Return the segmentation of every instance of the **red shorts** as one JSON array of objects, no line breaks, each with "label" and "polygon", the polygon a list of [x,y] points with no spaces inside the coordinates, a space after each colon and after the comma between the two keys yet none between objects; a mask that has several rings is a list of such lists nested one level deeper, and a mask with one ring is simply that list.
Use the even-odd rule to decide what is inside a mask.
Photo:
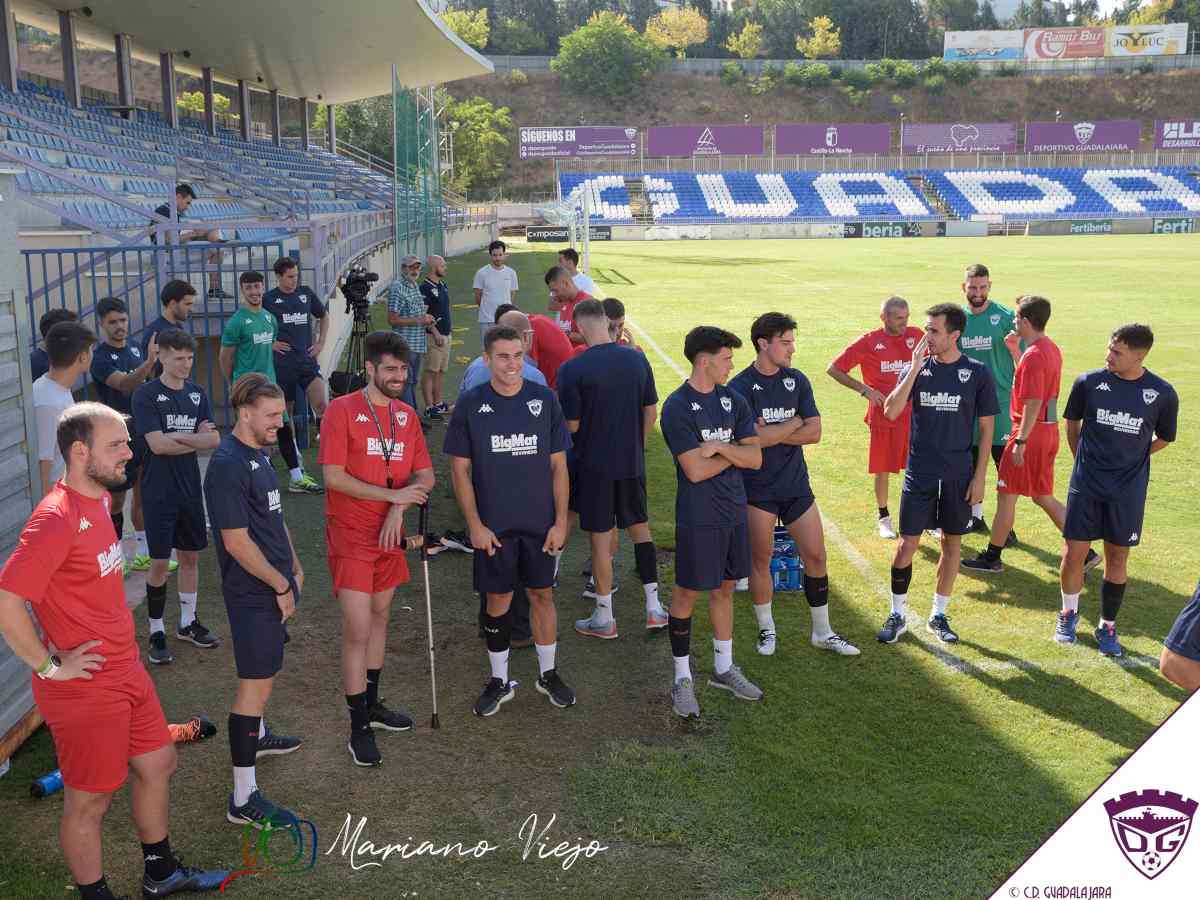
[{"label": "red shorts", "polygon": [[80,679],[64,682],[46,682],[34,677],[33,692],[37,706],[51,731],[64,783],[74,789],[91,793],[110,793],[122,786],[127,779],[129,760],[156,750],[172,741],[154,684],[140,661],[135,661],[119,674],[115,671],[98,676],[91,681]]},{"label": "red shorts", "polygon": [[406,557],[402,550],[383,551],[377,547],[377,535],[371,537],[347,531],[344,527],[334,528],[328,527],[326,532],[327,542],[327,560],[335,592],[343,590],[372,594],[391,589],[408,582],[410,578]]},{"label": "red shorts", "polygon": [[868,470],[869,474],[886,473],[897,473],[906,468],[909,445],[910,423],[906,417],[902,422],[889,427],[875,426],[870,427],[869,465]]},{"label": "red shorts", "polygon": [[1022,467],[1013,464],[1012,455],[1015,446],[1011,437],[1005,446],[1000,462],[997,483],[997,492],[1032,497],[1052,495],[1054,486],[1054,466],[1060,440],[1057,424],[1038,424],[1026,444]]}]

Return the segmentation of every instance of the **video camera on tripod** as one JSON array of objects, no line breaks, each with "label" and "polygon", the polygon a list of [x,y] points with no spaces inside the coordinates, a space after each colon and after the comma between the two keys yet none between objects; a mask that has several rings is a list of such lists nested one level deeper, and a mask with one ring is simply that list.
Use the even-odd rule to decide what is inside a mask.
[{"label": "video camera on tripod", "polygon": [[339,287],[346,300],[345,314],[353,312],[356,323],[360,320],[366,321],[369,317],[369,296],[371,285],[379,280],[379,273],[369,272],[364,265],[356,264],[350,267],[343,278]]},{"label": "video camera on tripod", "polygon": [[330,389],[334,396],[340,396],[365,387],[366,382],[363,340],[369,332],[370,318],[370,299],[371,285],[379,280],[379,274],[369,271],[362,264],[355,264],[349,268],[339,284],[339,288],[346,301],[345,314],[353,314],[352,330],[347,350],[345,368],[332,373],[329,380]]}]

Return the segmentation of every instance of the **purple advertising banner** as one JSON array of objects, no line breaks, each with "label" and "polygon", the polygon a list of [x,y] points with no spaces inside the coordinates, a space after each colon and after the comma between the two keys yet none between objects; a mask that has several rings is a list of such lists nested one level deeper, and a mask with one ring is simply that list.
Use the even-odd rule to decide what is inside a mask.
[{"label": "purple advertising banner", "polygon": [[1200,149],[1200,120],[1196,119],[1189,120],[1161,120],[1156,122],[1155,131],[1155,149]]},{"label": "purple advertising banner", "polygon": [[902,145],[904,152],[919,153],[966,152],[1016,152],[1016,123],[949,123],[927,124],[915,123],[903,125]]},{"label": "purple advertising banner", "polygon": [[546,126],[542,127],[520,127],[519,132],[519,155],[521,159],[539,159],[613,156],[636,157],[638,150],[638,129],[633,127],[611,126]]},{"label": "purple advertising banner", "polygon": [[1107,120],[1103,121],[1056,122],[1032,121],[1027,123],[1025,135],[1025,151],[1030,153],[1061,152],[1108,152],[1140,149],[1140,123],[1135,120]]},{"label": "purple advertising banner", "polygon": [[723,154],[746,155],[762,155],[764,151],[764,138],[762,125],[681,125],[665,127],[653,127],[648,129],[646,154],[653,157],[719,155]]},{"label": "purple advertising banner", "polygon": [[833,123],[806,123],[802,124],[780,124],[776,126],[776,155],[821,155],[886,154],[891,150],[891,130],[889,124]]}]

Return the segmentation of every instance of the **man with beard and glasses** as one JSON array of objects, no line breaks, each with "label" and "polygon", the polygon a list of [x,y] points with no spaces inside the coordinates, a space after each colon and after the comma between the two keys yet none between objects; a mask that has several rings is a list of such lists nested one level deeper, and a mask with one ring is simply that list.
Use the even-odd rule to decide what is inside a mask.
[{"label": "man with beard and glasses", "polygon": [[[161,897],[182,891],[215,891],[230,873],[224,870],[201,871],[184,866],[168,840],[169,781],[176,768],[176,754],[155,687],[139,658],[133,620],[124,595],[122,547],[111,523],[110,490],[126,482],[125,467],[132,455],[123,416],[105,405],[90,402],[71,405],[57,421],[57,442],[66,464],[65,475],[39,503],[23,529],[18,544],[0,573],[0,633],[16,655],[34,670],[33,699],[51,731],[64,784],[64,805],[58,840],[81,900],[116,900],[103,873],[102,826],[113,796],[133,772],[129,804],[142,849],[145,871],[142,887],[146,897]],[[32,604],[46,643],[25,606]]]},{"label": "man with beard and glasses", "polygon": [[378,728],[394,732],[410,730],[413,720],[405,712],[388,709],[379,696],[390,609],[396,587],[410,580],[404,550],[419,547],[422,536],[405,537],[404,514],[409,507],[425,505],[436,480],[417,411],[402,400],[409,374],[409,350],[403,339],[392,331],[375,331],[363,341],[367,387],[332,400],[322,424],[318,463],[322,465],[326,491],[326,533],[329,569],[342,616],[342,678],[351,721],[349,751],[356,766],[378,766],[382,760],[372,730]]},{"label": "man with beard and glasses", "polygon": [[287,754],[299,748],[301,739],[270,733],[263,718],[275,677],[282,668],[287,620],[294,612],[305,578],[283,519],[280,489],[266,450],[278,440],[286,406],[283,391],[259,372],[243,375],[233,386],[229,398],[238,419],[231,433],[224,437],[209,463],[204,480],[204,494],[211,521],[238,678],[237,693],[227,722],[233,773],[233,790],[228,801],[227,820],[237,825],[295,825],[295,815],[267,800],[257,788],[255,762],[259,756]]}]

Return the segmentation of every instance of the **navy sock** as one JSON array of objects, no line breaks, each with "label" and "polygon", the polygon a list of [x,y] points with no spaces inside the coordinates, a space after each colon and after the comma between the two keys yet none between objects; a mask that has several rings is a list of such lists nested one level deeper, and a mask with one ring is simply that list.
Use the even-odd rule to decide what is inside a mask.
[{"label": "navy sock", "polygon": [[889,516],[889,510],[887,506],[878,507],[878,517],[881,519]]},{"label": "navy sock", "polygon": [[178,868],[178,864],[171,851],[169,837],[165,837],[160,841],[152,844],[142,843],[145,872],[152,880],[160,882],[168,878]]},{"label": "navy sock", "polygon": [[80,900],[116,900],[109,887],[103,875],[98,881],[87,885],[79,884],[78,888],[80,896]]},{"label": "navy sock", "polygon": [[1003,546],[998,546],[989,542],[988,549],[981,555],[989,559],[1000,560],[1003,549]]},{"label": "navy sock", "polygon": [[1125,583],[1116,583],[1105,580],[1102,582],[1101,599],[1102,619],[1114,622],[1121,607],[1126,587]]},{"label": "navy sock", "polygon": [[372,669],[368,667],[366,677],[367,682],[366,693],[367,703],[368,707],[373,707],[378,701],[378,691],[381,674],[381,668]]},{"label": "navy sock", "polygon": [[350,714],[353,731],[358,731],[370,728],[369,717],[369,707],[367,701],[367,692],[351,695],[345,695]]},{"label": "navy sock", "polygon": [[690,652],[691,617],[681,618],[669,616],[669,631],[672,655],[676,657],[688,656]]},{"label": "navy sock", "polygon": [[113,512],[110,517],[114,527],[118,540],[121,540],[123,534],[124,522],[124,516],[123,512]]},{"label": "navy sock", "polygon": [[642,584],[657,583],[658,579],[657,572],[655,544],[651,541],[634,544],[635,567],[639,578]]},{"label": "navy sock", "polygon": [[299,468],[300,464],[291,423],[287,422],[278,430],[277,437],[279,449],[289,469]]},{"label": "navy sock", "polygon": [[485,614],[484,628],[488,652],[502,652],[509,649],[511,637],[511,610],[498,617]]}]

